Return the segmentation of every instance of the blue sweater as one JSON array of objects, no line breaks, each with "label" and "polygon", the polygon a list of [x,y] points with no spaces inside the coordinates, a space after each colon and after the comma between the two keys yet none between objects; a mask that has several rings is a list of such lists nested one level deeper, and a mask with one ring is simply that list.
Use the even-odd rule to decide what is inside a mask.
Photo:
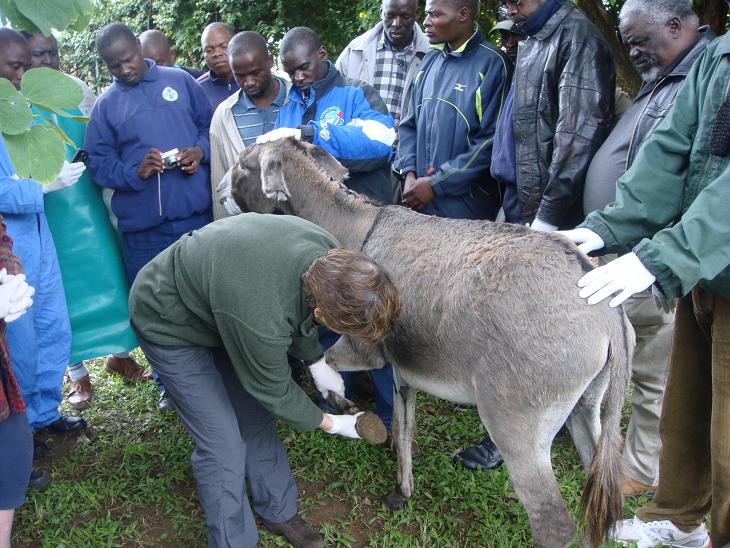
[{"label": "blue sweater", "polygon": [[[292,85],[285,103],[279,112],[276,127],[297,127],[306,126],[303,137],[330,153],[349,170],[351,176],[344,182],[349,188],[385,203],[390,202],[393,194],[389,176],[389,164],[394,136],[393,122],[385,104],[374,88],[360,81],[344,78],[338,70],[327,61],[329,68],[327,76],[310,87],[309,96],[306,100],[299,89]],[[373,126],[367,135],[359,124],[367,119]],[[314,133],[307,136],[307,130]]]},{"label": "blue sweater", "polygon": [[422,212],[446,217],[481,219],[495,215],[499,205],[499,198],[489,170],[495,127],[508,92],[511,78],[511,64],[502,52],[484,40],[478,26],[473,36],[458,51],[449,51],[444,45],[435,46],[423,60],[412,90],[411,109],[399,126],[399,145],[396,166],[404,175],[412,171],[419,177],[431,175],[433,188],[436,198]]},{"label": "blue sweater", "polygon": [[[96,183],[114,190],[111,202],[112,211],[118,217],[120,231],[130,232],[148,229],[172,220],[180,220],[209,210],[212,203],[208,161],[210,156],[209,129],[212,111],[208,98],[192,77],[180,69],[161,67],[146,59],[149,69],[138,84],[129,86],[116,81],[99,98],[94,106],[86,132],[84,147],[89,153],[88,167]],[[156,174],[143,181],[137,175],[137,169],[151,147],[165,152],[173,148],[182,149],[198,145],[204,152],[204,159],[194,174],[187,175],[178,168],[164,171],[160,176],[160,186]]]}]

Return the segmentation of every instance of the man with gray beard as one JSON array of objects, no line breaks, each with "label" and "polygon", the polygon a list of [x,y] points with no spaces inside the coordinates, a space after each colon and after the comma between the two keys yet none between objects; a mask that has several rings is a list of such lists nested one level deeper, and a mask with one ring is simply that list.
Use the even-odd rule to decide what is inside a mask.
[{"label": "man with gray beard", "polygon": [[[645,83],[631,107],[627,110],[595,155],[587,172],[584,199],[584,213],[601,210],[615,199],[616,182],[632,164],[640,147],[662,121],[672,106],[679,90],[695,60],[700,56],[709,42],[705,28],[698,28],[699,21],[688,0],[627,0],[620,13],[620,30],[624,42],[628,47],[631,61]],[[636,333],[637,344],[633,362],[632,379],[634,386],[631,417],[625,439],[623,492],[625,496],[634,496],[654,491],[659,479],[659,456],[660,452],[659,421],[667,376],[674,324],[674,313],[657,308],[650,288],[633,296],[623,305]],[[604,264],[616,256],[607,255],[600,258]]]}]

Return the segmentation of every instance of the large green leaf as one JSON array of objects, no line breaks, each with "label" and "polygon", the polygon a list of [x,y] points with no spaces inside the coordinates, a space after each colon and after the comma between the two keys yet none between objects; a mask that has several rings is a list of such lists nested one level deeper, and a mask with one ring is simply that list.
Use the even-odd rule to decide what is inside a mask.
[{"label": "large green leaf", "polygon": [[32,21],[44,35],[49,36],[51,35],[52,28],[59,29],[63,29],[68,25],[71,13],[69,11],[68,0],[16,0],[16,6],[23,16]]},{"label": "large green leaf", "polygon": [[25,72],[21,81],[21,92],[30,103],[41,104],[54,109],[65,108],[73,108],[79,105],[83,97],[83,93],[79,85],[69,77],[59,71],[44,67],[38,67]]},{"label": "large green leaf", "polygon": [[[38,27],[30,20],[19,11],[16,4],[16,0],[0,0],[0,17],[3,23],[8,22],[13,29],[18,30],[25,30],[32,33],[38,31]],[[19,0],[22,2],[28,0]]]},{"label": "large green leaf", "polygon": [[53,130],[41,125],[34,125],[25,132],[18,135],[5,135],[4,137],[8,152],[19,177],[24,178],[30,177],[41,183],[50,183],[59,175],[65,158],[65,150],[63,141],[57,136]]},{"label": "large green leaf", "polygon": [[7,134],[18,134],[23,132],[28,129],[32,121],[32,113],[29,106],[23,96],[18,92],[10,81],[4,78],[0,78],[0,132]]}]

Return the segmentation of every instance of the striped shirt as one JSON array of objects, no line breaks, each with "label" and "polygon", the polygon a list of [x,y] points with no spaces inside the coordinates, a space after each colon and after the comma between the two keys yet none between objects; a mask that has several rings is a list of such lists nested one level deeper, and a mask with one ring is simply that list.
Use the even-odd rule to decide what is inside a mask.
[{"label": "striped shirt", "polygon": [[247,147],[255,142],[257,137],[274,129],[279,111],[286,98],[286,85],[284,81],[277,77],[272,77],[279,82],[279,91],[277,95],[269,106],[263,109],[255,105],[245,93],[241,92],[238,100],[231,110],[235,123],[244,145]]}]

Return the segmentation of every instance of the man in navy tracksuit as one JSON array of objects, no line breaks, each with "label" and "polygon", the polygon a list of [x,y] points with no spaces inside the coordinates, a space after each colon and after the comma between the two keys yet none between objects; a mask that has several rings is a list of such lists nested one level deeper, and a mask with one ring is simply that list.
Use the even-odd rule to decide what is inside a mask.
[{"label": "man in navy tracksuit", "polygon": [[[97,32],[96,48],[115,79],[113,83],[99,98],[94,106],[86,132],[84,147],[89,153],[88,166],[96,183],[111,190],[111,210],[117,218],[122,237],[122,253],[130,285],[142,267],[181,236],[212,221],[209,167],[210,148],[208,135],[212,112],[208,98],[192,77],[180,69],[157,66],[154,62],[143,58],[140,44],[130,29],[121,23],[111,23]],[[165,167],[161,154],[176,148],[177,167]],[[172,409],[162,386],[158,381],[162,394],[157,406],[162,410]]]},{"label": "man in navy tracksuit", "polygon": [[297,27],[288,31],[280,43],[280,56],[283,68],[290,76],[292,83],[286,102],[279,112],[275,130],[260,137],[257,142],[290,136],[306,140],[326,150],[348,169],[350,174],[345,183],[349,188],[384,203],[392,203],[393,191],[389,175],[391,148],[395,138],[392,119],[385,104],[373,87],[360,81],[344,78],[326,58],[326,52],[317,34],[307,27]]},{"label": "man in navy tracksuit", "polygon": [[485,41],[475,20],[477,13],[477,0],[429,0],[426,4],[425,33],[434,48],[423,60],[412,91],[409,112],[399,126],[398,156],[395,164],[405,178],[403,201],[405,205],[421,212],[451,218],[494,219],[500,207],[499,192],[490,175],[490,159],[495,128],[510,84],[511,64],[497,48]]}]

